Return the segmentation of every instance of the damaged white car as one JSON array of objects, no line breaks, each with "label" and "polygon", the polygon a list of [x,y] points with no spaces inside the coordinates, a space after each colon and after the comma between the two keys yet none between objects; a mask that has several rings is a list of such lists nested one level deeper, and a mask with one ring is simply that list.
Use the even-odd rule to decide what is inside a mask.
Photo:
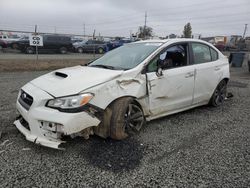
[{"label": "damaged white car", "polygon": [[221,105],[226,97],[227,85],[229,78],[229,68],[228,59],[220,52],[210,44],[200,40],[188,39],[172,39],[170,40],[153,40],[131,43],[116,49],[87,65],[67,68],[54,71],[33,80],[21,88],[17,101],[17,109],[20,115],[14,123],[21,133],[25,135],[26,139],[37,144],[53,148],[61,148],[60,144],[64,143],[63,137],[67,135],[89,137],[92,133],[104,138],[124,139],[133,131],[139,131],[145,122],[161,117],[199,106],[209,104],[216,106]]}]

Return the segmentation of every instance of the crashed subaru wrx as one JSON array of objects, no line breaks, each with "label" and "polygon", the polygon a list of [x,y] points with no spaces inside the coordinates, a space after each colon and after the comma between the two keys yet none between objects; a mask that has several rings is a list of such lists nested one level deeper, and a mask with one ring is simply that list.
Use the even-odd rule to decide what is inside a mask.
[{"label": "crashed subaru wrx", "polygon": [[64,135],[89,137],[92,133],[104,138],[125,139],[131,131],[139,131],[145,122],[157,118],[199,106],[209,104],[216,106],[221,105],[225,99],[229,77],[229,67],[227,58],[210,44],[200,40],[188,39],[172,39],[170,40],[153,40],[131,43],[116,49],[87,65],[83,66],[78,66],[57,70],[35,79],[23,86],[18,94],[17,109],[20,115],[14,123],[21,133],[25,135],[26,139],[37,144],[53,148],[59,148],[60,144],[64,143],[63,139]]}]

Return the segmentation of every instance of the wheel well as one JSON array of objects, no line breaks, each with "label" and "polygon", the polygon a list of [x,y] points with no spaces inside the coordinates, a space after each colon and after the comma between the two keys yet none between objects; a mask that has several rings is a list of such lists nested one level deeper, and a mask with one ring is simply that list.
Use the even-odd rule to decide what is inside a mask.
[{"label": "wheel well", "polygon": [[229,78],[225,78],[220,81],[225,80],[227,84],[229,80]]},{"label": "wheel well", "polygon": [[118,100],[124,98],[132,98],[134,103],[138,105],[142,110],[144,113],[144,111],[141,105],[136,99],[135,97],[131,96],[123,96],[118,98],[117,98],[114,100],[107,106],[105,110]]}]

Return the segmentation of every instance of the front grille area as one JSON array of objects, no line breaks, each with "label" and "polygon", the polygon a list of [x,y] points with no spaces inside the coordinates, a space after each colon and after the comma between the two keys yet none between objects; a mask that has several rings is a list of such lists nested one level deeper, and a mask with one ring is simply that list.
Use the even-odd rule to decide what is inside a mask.
[{"label": "front grille area", "polygon": [[21,93],[19,98],[18,101],[26,110],[29,110],[31,105],[32,105],[33,101],[33,97],[31,96],[27,93],[22,90],[21,89]]},{"label": "front grille area", "polygon": [[24,127],[30,131],[29,123],[22,117],[21,116],[19,120],[20,122]]}]

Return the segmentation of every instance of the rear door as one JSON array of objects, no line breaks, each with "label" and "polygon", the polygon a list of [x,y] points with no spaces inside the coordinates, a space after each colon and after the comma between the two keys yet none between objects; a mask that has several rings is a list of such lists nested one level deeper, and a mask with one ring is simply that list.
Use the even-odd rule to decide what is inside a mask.
[{"label": "rear door", "polygon": [[48,50],[50,50],[55,49],[56,45],[55,47],[56,40],[56,36],[52,36],[48,35],[46,37],[46,34],[43,38],[43,47],[41,47],[41,49]]},{"label": "rear door", "polygon": [[191,44],[191,50],[193,55],[192,58],[192,62],[195,68],[195,82],[194,95],[193,104],[208,102],[223,74],[223,68],[222,70],[223,62],[219,60],[217,51],[215,50],[211,47],[203,43],[193,42]]},{"label": "rear door", "polygon": [[[181,109],[186,107],[191,106],[193,97],[194,81],[194,66],[189,66],[189,51],[187,43],[179,43],[181,44],[172,45],[164,50],[152,60],[148,66],[147,70],[147,74],[149,97],[149,104],[150,112],[155,116]],[[163,64],[163,68],[162,75],[157,75],[156,72],[158,62],[161,61],[160,58],[164,53],[166,57]]]},{"label": "rear door", "polygon": [[88,52],[93,52],[95,49],[94,41],[93,40],[89,40],[89,42],[88,40],[84,46],[84,50]]}]

